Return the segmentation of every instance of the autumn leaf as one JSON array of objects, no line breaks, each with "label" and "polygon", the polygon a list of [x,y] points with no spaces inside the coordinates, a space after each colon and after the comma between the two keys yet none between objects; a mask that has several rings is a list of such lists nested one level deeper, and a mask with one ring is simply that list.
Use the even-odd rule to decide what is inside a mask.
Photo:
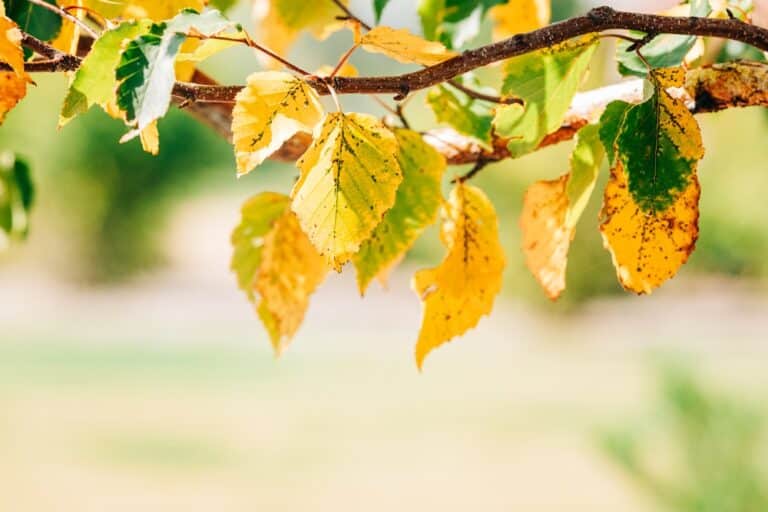
[{"label": "autumn leaf", "polygon": [[419,133],[405,129],[399,129],[394,132],[399,146],[397,158],[404,179],[398,188],[394,206],[388,211],[369,239],[363,243],[359,251],[353,259],[357,272],[357,281],[362,295],[373,279],[382,278],[403,257],[427,226],[435,222],[442,198],[441,189],[441,179],[446,168],[446,162],[443,156],[425,142]]},{"label": "autumn leaf", "polygon": [[700,127],[682,100],[671,95],[668,89],[684,85],[685,73],[682,68],[667,68],[652,71],[649,75],[654,94],[642,104],[630,105],[619,102],[610,105],[603,117],[601,137],[611,157],[612,175],[605,193],[601,228],[606,248],[611,252],[620,282],[626,289],[639,293],[648,293],[676,274],[694,249],[698,234],[698,204],[700,189],[696,173],[698,162],[704,155]]},{"label": "autumn leaf", "polygon": [[249,172],[281,147],[283,143],[299,132],[312,133],[322,119],[323,110],[316,91],[304,81],[284,72],[269,71],[253,73],[248,79],[246,87],[238,94],[233,112],[232,129],[238,175],[243,175]]},{"label": "autumn leaf", "polygon": [[236,273],[239,285],[254,305],[270,337],[275,352],[279,354],[299,329],[308,306],[310,296],[324,279],[328,271],[323,258],[316,250],[302,230],[295,215],[290,209],[290,198],[281,194],[266,192],[249,199],[242,208],[242,221],[232,234],[233,253],[231,268]]},{"label": "autumn leaf", "polygon": [[[309,7],[306,3],[293,0],[253,0],[253,14],[257,29],[256,34],[258,41],[277,54],[285,56],[291,46],[303,30],[308,31],[318,39],[324,39],[334,32],[344,27],[344,22],[336,18],[344,14],[334,2],[327,0],[316,2]],[[264,65],[272,67],[280,67],[279,63],[260,54],[256,54],[263,60]],[[344,5],[348,4],[348,0],[341,0]]]},{"label": "autumn leaf", "polygon": [[489,16],[494,22],[493,36],[495,40],[506,39],[516,34],[529,32],[549,24],[551,16],[550,0],[509,0],[507,3],[493,7],[489,12]]},{"label": "autumn leaf", "polygon": [[125,114],[126,122],[135,128],[122,138],[121,143],[135,138],[153,122],[163,117],[169,108],[173,87],[176,80],[175,71],[175,59],[189,32],[195,32],[203,36],[211,36],[232,28],[233,24],[215,10],[208,10],[201,14],[194,11],[183,11],[167,23],[153,24],[148,33],[140,35],[129,43],[121,55],[120,62],[116,70],[116,77],[119,83],[117,89],[117,104]]},{"label": "autumn leaf", "polygon": [[79,114],[85,112],[94,105],[99,105],[107,111],[109,104],[114,104],[116,100],[115,92],[118,84],[115,71],[120,61],[120,55],[124,43],[148,32],[151,24],[148,20],[138,22],[125,22],[112,29],[105,32],[95,41],[90,51],[76,72],[67,93],[59,120],[59,124],[61,128]]},{"label": "autumn leaf", "polygon": [[423,320],[415,351],[417,364],[420,369],[427,355],[434,349],[476,326],[481,317],[490,313],[497,295],[501,289],[505,260],[499,238],[497,217],[492,204],[480,189],[461,183],[455,186],[444,209],[441,238],[449,253],[438,267],[419,271],[414,277],[412,285],[424,305]]},{"label": "autumn leaf", "polygon": [[575,235],[575,228],[594,189],[599,170],[604,157],[604,151],[600,141],[598,125],[588,125],[579,131],[577,144],[571,156],[571,171],[555,180],[540,181],[529,187],[525,195],[520,223],[523,236],[523,248],[527,265],[550,299],[556,300],[565,289],[566,283],[565,279],[568,253],[572,241]]},{"label": "autumn leaf", "polygon": [[494,127],[497,134],[509,140],[508,147],[512,157],[518,157],[535,150],[546,136],[560,127],[571,103],[588,70],[590,61],[598,45],[598,39],[593,36],[587,36],[566,43],[510,59],[505,66],[505,77],[502,90],[504,94],[521,98],[525,104],[504,105],[498,108],[494,120]]},{"label": "autumn leaf", "polygon": [[[62,24],[61,18],[57,13],[28,1],[29,0],[4,0],[5,15],[16,23],[22,31],[44,41],[50,41],[54,39],[61,29]],[[43,0],[49,4],[56,5],[56,0]]]},{"label": "autumn leaf", "polygon": [[18,104],[26,96],[27,85],[31,80],[24,67],[24,57],[21,45],[22,35],[17,25],[11,20],[3,16],[0,20],[0,61],[8,65],[12,71],[0,71],[0,125],[4,121],[8,112]]},{"label": "autumn leaf", "polygon": [[[492,145],[493,106],[488,102],[472,98],[461,91],[444,85],[439,85],[430,89],[427,95],[427,102],[430,106],[438,122],[449,125],[458,132],[473,138],[486,148],[491,149]],[[473,88],[483,93],[482,89],[473,83]]]},{"label": "autumn leaf", "polygon": [[441,43],[428,41],[404,29],[395,29],[384,26],[374,28],[362,36],[360,43],[364,50],[374,53],[380,53],[400,62],[420,64],[427,66],[434,65],[456,57],[457,53],[450,51]]},{"label": "autumn leaf", "polygon": [[292,192],[293,201],[292,206],[304,230],[317,248],[326,258],[329,265],[338,271],[352,257],[381,221],[385,212],[394,205],[397,189],[403,178],[396,156],[398,146],[394,135],[377,119],[370,115],[333,113],[327,115],[313,143],[298,163],[301,175]]}]

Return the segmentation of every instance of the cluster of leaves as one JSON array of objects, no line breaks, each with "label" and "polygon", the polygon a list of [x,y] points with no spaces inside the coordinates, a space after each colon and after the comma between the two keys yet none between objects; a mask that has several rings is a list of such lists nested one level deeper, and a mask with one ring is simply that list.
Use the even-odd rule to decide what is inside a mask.
[{"label": "cluster of leaves", "polygon": [[[311,297],[330,269],[340,271],[349,262],[355,267],[362,295],[374,279],[384,280],[427,227],[439,219],[446,256],[437,267],[416,273],[412,286],[423,302],[424,314],[415,352],[419,367],[431,350],[474,327],[490,311],[501,288],[505,259],[499,239],[497,215],[485,194],[462,177],[453,180],[447,199],[442,197],[447,160],[417,132],[362,113],[326,112],[317,90],[301,75],[276,69],[253,73],[234,102],[231,127],[238,175],[249,173],[299,133],[312,134],[312,143],[297,163],[298,179],[289,195],[265,191],[243,205],[241,224],[234,230],[232,267],[243,290],[255,306],[278,353],[298,330]],[[621,73],[645,77],[645,97],[638,103],[616,102],[579,131],[568,172],[556,180],[536,182],[526,194],[521,222],[527,264],[550,298],[556,299],[564,290],[568,251],[579,219],[593,193],[603,161],[609,161],[610,177],[604,193],[601,231],[623,287],[638,293],[648,293],[674,275],[692,252],[698,235],[699,184],[695,172],[704,152],[699,127],[680,94],[687,68],[701,56],[702,39],[684,36],[659,36],[633,48],[620,45],[617,57]],[[63,22],[56,13],[24,0],[6,1],[0,55],[9,69],[0,75],[0,117],[24,97],[28,83],[20,29],[65,50],[78,47],[83,23],[96,27],[99,34],[71,80],[59,121],[62,126],[96,104],[129,127],[123,141],[139,137],[145,150],[156,154],[160,148],[157,121],[168,112],[176,82],[191,79],[197,63],[235,43],[262,49],[245,30],[202,0],[128,1],[77,0],[79,23]],[[345,60],[358,48],[409,64],[431,66],[457,57],[458,51],[476,37],[486,17],[492,20],[496,39],[547,25],[551,8],[546,0],[422,0],[419,7],[424,36],[385,26],[369,27],[349,14],[343,1],[324,0],[310,8],[291,0],[256,0],[254,6],[258,27],[256,41],[283,55],[304,30],[321,37],[351,27],[355,43],[334,68],[322,67],[315,75],[355,74]],[[602,38],[595,33],[510,59],[497,68],[504,85],[496,92],[470,73],[428,90],[426,97],[438,120],[489,149],[503,139],[513,159],[537,150],[548,135],[560,129]],[[672,13],[697,16],[726,16],[730,2],[691,1]],[[377,21],[390,2],[373,0]],[[287,64],[269,51],[270,67]],[[213,7],[226,8],[233,2],[218,2]],[[744,16],[749,7],[738,6]]]}]

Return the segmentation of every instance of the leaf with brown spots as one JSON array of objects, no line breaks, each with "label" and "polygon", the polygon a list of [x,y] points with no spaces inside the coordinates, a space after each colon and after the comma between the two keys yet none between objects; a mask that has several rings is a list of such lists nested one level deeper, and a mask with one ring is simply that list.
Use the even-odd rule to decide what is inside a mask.
[{"label": "leaf with brown spots", "polygon": [[452,191],[448,202],[444,206],[441,238],[449,253],[438,267],[419,271],[413,278],[412,287],[419,296],[424,306],[422,325],[415,350],[417,365],[421,368],[426,357],[432,350],[475,327],[481,318],[492,311],[495,299],[501,289],[505,259],[499,238],[497,215],[492,204],[480,189],[459,182]]},{"label": "leaf with brown spots", "polygon": [[17,25],[11,20],[3,15],[0,19],[0,61],[7,64],[13,70],[0,72],[0,124],[4,121],[6,114],[17,105],[19,101],[25,97],[27,89],[27,84],[32,81],[24,68],[24,58],[21,43],[22,35]]},{"label": "leaf with brown spots", "polygon": [[323,109],[316,91],[305,82],[288,73],[282,72],[269,71],[252,73],[249,77],[246,86],[237,96],[232,119],[232,129],[237,165],[238,175],[244,175],[260,164],[298,132],[312,132],[322,119]]},{"label": "leaf with brown spots", "polygon": [[397,159],[398,144],[394,134],[372,115],[336,113],[327,115],[315,140],[298,163],[301,175],[292,192],[293,201],[292,206],[298,217],[302,227],[317,248],[326,258],[329,265],[338,271],[359,250],[362,243],[369,239],[387,211],[394,205],[397,190],[403,178]]},{"label": "leaf with brown spots", "polygon": [[599,170],[604,157],[604,151],[600,141],[597,125],[589,125],[579,131],[577,144],[571,156],[571,171],[555,180],[540,181],[531,186],[526,192],[520,221],[523,237],[523,248],[527,265],[550,299],[556,300],[566,288],[565,280],[568,252],[575,233],[576,226],[594,189]]}]

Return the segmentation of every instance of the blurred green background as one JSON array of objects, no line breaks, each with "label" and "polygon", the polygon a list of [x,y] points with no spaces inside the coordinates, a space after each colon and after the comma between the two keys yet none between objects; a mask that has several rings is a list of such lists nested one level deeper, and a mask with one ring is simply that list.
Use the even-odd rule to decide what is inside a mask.
[{"label": "blurred green background", "polygon": [[[523,264],[517,220],[524,190],[533,180],[556,177],[566,170],[570,143],[489,167],[476,181],[496,203],[508,262],[503,300],[477,330],[435,353],[420,376],[410,358],[419,323],[419,303],[407,285],[412,272],[443,257],[433,229],[420,241],[386,291],[376,290],[360,301],[351,275],[331,276],[314,299],[303,330],[283,357],[275,362],[259,323],[228,270],[229,235],[244,199],[263,190],[288,191],[297,173],[292,165],[269,163],[238,181],[230,145],[179,110],[160,122],[161,153],[153,159],[135,144],[117,144],[125,128],[95,109],[57,133],[56,122],[66,83],[63,76],[35,76],[36,86],[0,129],[0,149],[12,149],[29,160],[38,190],[29,241],[0,256],[0,477],[0,511],[188,510],[277,511],[432,509],[635,511],[755,512],[765,510],[766,473],[760,466],[767,387],[768,294],[766,171],[768,122],[764,110],[750,109],[700,116],[707,153],[700,170],[703,190],[699,247],[679,276],[651,297],[635,298],[621,292],[597,229],[598,193],[580,224],[570,257],[567,292],[561,303],[548,303]],[[259,65],[251,52],[235,48],[203,65],[205,70],[225,83],[239,83]],[[337,34],[321,45],[307,38],[295,47],[291,56],[307,69],[333,62],[349,45],[349,34]],[[616,81],[610,45],[605,43],[586,87]],[[418,28],[408,2],[393,0],[383,23]],[[382,59],[360,55],[352,58],[362,74],[382,74],[405,69]],[[432,126],[434,121],[419,96],[408,114],[417,128]],[[590,2],[553,1],[556,20],[585,11]],[[367,98],[343,97],[346,109],[383,113]],[[682,369],[654,371],[672,353]],[[355,12],[372,20],[369,2],[352,1]],[[248,27],[249,8],[243,3],[232,13]],[[675,3],[643,2],[649,12]],[[637,2],[605,2],[614,6],[638,8]]]}]

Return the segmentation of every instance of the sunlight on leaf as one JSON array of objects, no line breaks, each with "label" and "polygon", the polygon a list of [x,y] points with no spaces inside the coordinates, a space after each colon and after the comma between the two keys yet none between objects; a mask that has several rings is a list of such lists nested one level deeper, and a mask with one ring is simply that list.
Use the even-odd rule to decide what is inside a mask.
[{"label": "sunlight on leaf", "polygon": [[441,239],[449,253],[438,267],[419,271],[413,278],[412,287],[422,300],[424,309],[422,324],[415,351],[417,366],[422,369],[424,360],[431,351],[476,326],[481,318],[492,311],[495,299],[501,289],[505,259],[499,239],[497,216],[492,204],[480,189],[464,184],[457,184],[451,193],[449,200],[444,207]]},{"label": "sunlight on leaf", "polygon": [[404,29],[395,29],[384,26],[374,28],[362,36],[361,43],[362,48],[370,52],[383,54],[400,62],[420,64],[427,66],[434,65],[457,56],[458,54],[449,50],[441,43],[428,41]]},{"label": "sunlight on leaf", "polygon": [[298,163],[301,175],[292,192],[293,208],[300,220],[302,227],[317,248],[327,259],[329,266],[338,271],[359,249],[361,244],[368,239],[385,214],[394,205],[397,189],[403,178],[396,156],[398,147],[396,138],[380,121],[371,115],[334,113],[327,115],[317,137]]}]

